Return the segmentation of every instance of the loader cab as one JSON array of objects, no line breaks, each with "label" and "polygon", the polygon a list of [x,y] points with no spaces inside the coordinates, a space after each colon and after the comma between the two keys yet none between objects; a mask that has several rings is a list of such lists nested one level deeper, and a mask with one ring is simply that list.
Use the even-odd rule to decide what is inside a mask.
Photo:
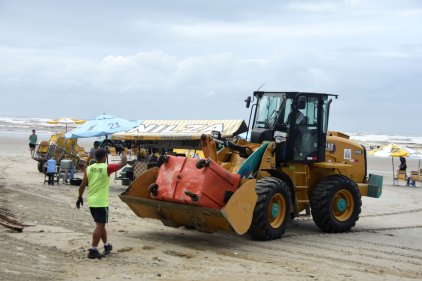
[{"label": "loader cab", "polygon": [[326,137],[329,113],[329,106],[331,101],[328,94],[297,92],[265,92],[259,91],[253,93],[257,103],[252,106],[251,117],[253,113],[251,137],[251,142],[256,143],[261,143],[264,141],[275,141],[277,145],[276,152],[277,164],[293,162],[321,162],[325,160]]}]

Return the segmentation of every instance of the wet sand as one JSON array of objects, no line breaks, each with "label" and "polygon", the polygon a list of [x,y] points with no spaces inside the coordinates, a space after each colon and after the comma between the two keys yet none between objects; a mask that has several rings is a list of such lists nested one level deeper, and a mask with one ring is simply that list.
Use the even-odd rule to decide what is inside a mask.
[{"label": "wet sand", "polygon": [[[80,210],[76,209],[77,187],[68,185],[49,186],[43,184],[44,175],[37,172],[36,162],[30,158],[26,137],[0,136],[0,195],[19,220],[33,226],[25,228],[23,233],[14,233],[0,225],[0,280],[273,280],[277,279],[296,280],[422,280],[422,188],[405,187],[402,181],[400,187],[392,186],[391,159],[369,158],[369,172],[384,175],[384,189],[381,199],[364,198],[360,220],[350,233],[338,234],[323,234],[310,218],[301,218],[290,222],[285,236],[279,240],[264,242],[251,241],[248,236],[241,237],[231,233],[205,234],[183,228],[177,229],[165,227],[158,221],[139,218],[116,196],[127,188],[111,179],[109,238],[114,247],[112,254],[100,260],[90,260],[86,258],[93,228],[93,222],[86,205]],[[416,170],[419,162],[408,160],[409,170]]]}]

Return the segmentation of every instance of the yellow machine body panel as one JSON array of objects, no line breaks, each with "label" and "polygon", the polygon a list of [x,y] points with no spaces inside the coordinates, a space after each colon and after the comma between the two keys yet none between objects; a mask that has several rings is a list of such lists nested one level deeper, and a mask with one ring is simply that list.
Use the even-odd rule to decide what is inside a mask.
[{"label": "yellow machine body panel", "polygon": [[350,165],[350,169],[346,167],[337,169],[338,172],[344,174],[349,177],[357,183],[363,183],[366,179],[367,164],[366,161],[366,152],[363,146],[355,141],[349,139],[347,135],[341,134],[340,136],[329,131],[326,140],[327,138],[327,148],[325,156],[325,162],[332,163],[336,163]]}]

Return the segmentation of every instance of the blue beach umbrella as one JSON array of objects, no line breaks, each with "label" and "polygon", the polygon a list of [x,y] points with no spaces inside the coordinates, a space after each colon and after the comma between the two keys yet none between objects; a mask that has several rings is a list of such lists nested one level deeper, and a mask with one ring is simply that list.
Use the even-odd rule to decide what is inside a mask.
[{"label": "blue beach umbrella", "polygon": [[101,114],[96,117],[89,120],[85,123],[77,128],[65,134],[65,138],[85,138],[105,136],[110,135],[117,132],[127,131],[139,125],[142,121],[132,121],[116,117],[112,115],[106,114]]}]

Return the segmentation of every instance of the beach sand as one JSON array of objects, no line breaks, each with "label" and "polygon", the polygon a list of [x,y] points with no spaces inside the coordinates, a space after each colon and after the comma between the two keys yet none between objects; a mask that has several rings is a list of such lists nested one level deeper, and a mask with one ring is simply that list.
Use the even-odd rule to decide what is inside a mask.
[{"label": "beach sand", "polygon": [[[111,180],[110,205],[110,222],[107,227],[110,242],[115,246],[112,254],[100,260],[90,260],[86,258],[94,225],[86,204],[81,210],[76,209],[77,187],[68,185],[49,186],[43,184],[44,175],[37,172],[36,162],[30,158],[26,136],[18,138],[9,135],[0,137],[0,196],[19,221],[32,225],[19,234],[0,226],[0,280],[206,280],[396,280],[422,280],[422,188],[405,187],[402,181],[400,188],[392,185],[391,159],[369,158],[368,171],[385,176],[383,194],[380,199],[364,198],[360,220],[350,233],[338,234],[327,234],[320,231],[310,218],[293,220],[289,225],[285,237],[279,240],[264,242],[253,241],[247,236],[241,237],[231,233],[205,234],[183,228],[177,229],[165,227],[158,221],[139,218],[116,196],[127,188]],[[408,160],[409,170],[416,170],[418,162]]]}]

